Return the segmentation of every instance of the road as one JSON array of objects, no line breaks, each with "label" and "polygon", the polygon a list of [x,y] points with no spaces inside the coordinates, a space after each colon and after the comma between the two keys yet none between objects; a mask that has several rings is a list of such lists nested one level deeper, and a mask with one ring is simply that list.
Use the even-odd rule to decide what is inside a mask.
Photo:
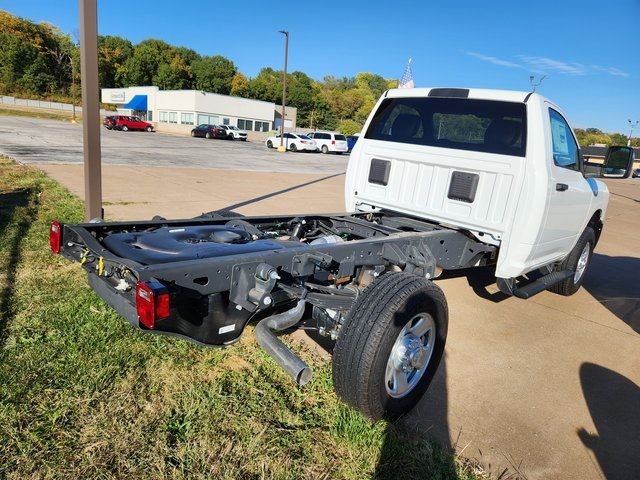
[{"label": "road", "polygon": [[[447,296],[450,311],[449,334],[444,361],[424,401],[400,422],[422,435],[435,436],[441,443],[483,463],[498,475],[504,466],[530,479],[640,479],[640,273],[640,180],[607,180],[612,193],[604,230],[582,289],[570,298],[544,292],[527,301],[499,295],[490,269],[478,269],[437,280]],[[209,168],[180,167],[170,166],[177,161],[175,149],[155,149],[145,157],[148,166],[140,165],[136,155],[128,165],[112,165],[109,159],[103,171],[106,215],[114,219],[150,218],[155,212],[170,217],[187,217],[204,211],[230,206],[245,214],[343,211],[344,159],[328,157],[327,161],[342,162],[341,168],[324,169],[312,168],[305,173],[289,170],[290,158],[306,162],[325,161],[326,156],[261,152],[264,157],[244,157],[248,149],[261,150],[253,146],[212,142],[210,146],[189,138],[167,138],[166,144],[197,145],[181,152],[183,160],[197,150],[234,152]],[[14,133],[0,116],[0,151],[33,163],[82,197],[82,167],[54,133],[43,133],[49,149],[42,157],[30,153],[31,139],[41,136]],[[162,136],[107,132],[103,137],[107,159],[126,147],[141,152]],[[66,126],[59,129],[79,137],[79,128]],[[280,173],[271,173],[269,160],[275,161]],[[392,444],[382,446],[382,462]],[[73,164],[63,165],[53,163],[62,157]]]},{"label": "road", "polygon": [[[102,160],[105,165],[206,168],[271,172],[316,173],[330,174],[345,172],[348,156],[289,152],[285,155],[268,149],[261,143],[203,139],[157,133],[112,131],[101,129]],[[20,159],[22,163],[59,164],[76,164],[83,162],[81,125],[52,120],[23,117],[0,116],[0,153]]]}]

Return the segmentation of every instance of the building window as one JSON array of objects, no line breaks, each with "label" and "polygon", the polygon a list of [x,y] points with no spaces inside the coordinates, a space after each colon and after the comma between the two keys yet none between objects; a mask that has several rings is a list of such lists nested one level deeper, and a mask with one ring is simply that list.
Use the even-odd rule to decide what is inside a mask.
[{"label": "building window", "polygon": [[270,123],[268,122],[262,122],[256,121],[255,124],[255,131],[266,132],[268,132],[270,128]]},{"label": "building window", "polygon": [[181,113],[181,123],[184,124],[193,125],[194,123],[194,114],[192,113]]},{"label": "building window", "polygon": [[177,112],[168,112],[168,122],[171,123],[177,123]]},{"label": "building window", "polygon": [[230,125],[230,119],[225,117],[223,117],[223,125]]},{"label": "building window", "polygon": [[168,122],[168,112],[164,111],[160,111],[159,114],[159,121],[162,122]]},{"label": "building window", "polygon": [[198,124],[210,124],[214,125],[219,123],[219,121],[220,117],[216,115],[200,114],[199,113],[197,117],[198,121]]},{"label": "building window", "polygon": [[146,120],[149,121],[153,121],[153,112],[151,111],[147,111]]},{"label": "building window", "polygon": [[238,119],[237,123],[237,127],[242,130],[246,129],[245,128],[245,121],[242,119]]},{"label": "building window", "polygon": [[245,120],[245,130],[247,130],[249,131],[253,129],[253,121],[251,120]]}]

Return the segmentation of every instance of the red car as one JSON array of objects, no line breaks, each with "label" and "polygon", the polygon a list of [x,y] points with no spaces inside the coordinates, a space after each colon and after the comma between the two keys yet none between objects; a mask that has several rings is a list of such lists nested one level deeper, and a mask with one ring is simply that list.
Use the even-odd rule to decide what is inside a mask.
[{"label": "red car", "polygon": [[138,117],[132,116],[114,115],[116,116],[105,116],[103,123],[107,129],[127,131],[132,130],[138,130],[152,132],[154,126],[150,123],[142,120]]}]

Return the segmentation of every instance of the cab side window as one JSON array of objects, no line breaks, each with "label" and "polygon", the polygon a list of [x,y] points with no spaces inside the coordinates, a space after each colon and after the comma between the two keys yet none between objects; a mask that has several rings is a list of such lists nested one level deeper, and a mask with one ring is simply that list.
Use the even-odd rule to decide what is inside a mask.
[{"label": "cab side window", "polygon": [[549,110],[550,118],[550,124],[552,140],[552,147],[554,164],[559,167],[580,171],[579,158],[579,149],[568,124],[564,118],[556,111],[550,108]]}]

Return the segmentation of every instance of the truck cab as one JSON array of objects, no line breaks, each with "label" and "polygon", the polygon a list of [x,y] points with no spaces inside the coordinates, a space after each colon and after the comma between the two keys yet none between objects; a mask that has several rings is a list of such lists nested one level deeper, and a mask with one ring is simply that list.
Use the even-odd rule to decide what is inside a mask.
[{"label": "truck cab", "polygon": [[391,89],[382,96],[365,125],[362,136],[352,152],[347,173],[345,195],[347,211],[370,211],[391,210],[468,231],[480,241],[499,247],[495,274],[498,278],[513,279],[534,270],[561,262],[569,254],[589,224],[599,236],[610,192],[602,181],[585,177],[579,145],[565,114],[557,105],[537,93],[497,90],[445,88]]}]

